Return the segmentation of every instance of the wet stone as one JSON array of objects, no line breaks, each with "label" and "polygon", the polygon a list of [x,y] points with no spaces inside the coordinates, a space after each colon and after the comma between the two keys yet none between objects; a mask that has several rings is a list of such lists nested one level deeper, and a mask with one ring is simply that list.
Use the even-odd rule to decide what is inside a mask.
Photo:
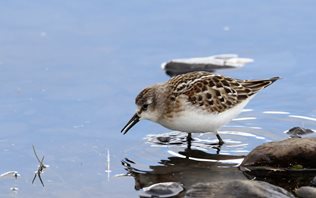
[{"label": "wet stone", "polygon": [[246,180],[232,180],[230,181],[223,181],[207,183],[199,183],[195,185],[190,189],[187,192],[185,196],[187,198],[215,198],[219,197],[232,198],[257,197],[264,198],[292,198],[294,197],[291,193],[280,187],[270,184],[266,182]]},{"label": "wet stone", "polygon": [[314,131],[313,130],[300,127],[294,127],[290,129],[286,132],[286,133],[292,137],[294,138],[297,137],[301,137],[299,136],[304,135],[314,133]]},{"label": "wet stone", "polygon": [[176,132],[178,131],[173,131],[171,132],[170,132],[162,134],[151,134],[146,136],[145,138],[146,142],[157,145],[177,145],[185,143],[186,141],[187,134],[186,133]]},{"label": "wet stone", "polygon": [[270,142],[257,147],[246,156],[239,168],[248,179],[253,179],[265,181],[282,187],[290,191],[293,191],[299,187],[309,185],[316,174],[316,160],[310,160],[312,159],[316,159],[316,138],[290,138],[285,140],[276,142]]},{"label": "wet stone", "polygon": [[157,140],[161,142],[166,143],[170,141],[171,139],[171,137],[161,136],[162,137],[157,137]]},{"label": "wet stone", "polygon": [[312,180],[310,184],[312,184],[310,185],[316,187],[316,175]]},{"label": "wet stone", "polygon": [[181,193],[184,189],[182,184],[175,182],[162,182],[164,183],[160,183],[154,184],[148,187],[143,188],[141,192],[140,190],[140,197],[158,197],[156,198],[172,197],[176,196]]},{"label": "wet stone", "polygon": [[162,67],[169,76],[172,76],[186,73],[194,71],[203,71],[214,72],[215,70],[224,69],[239,68],[245,65],[245,64],[253,62],[253,60],[248,58],[241,58],[237,56],[239,55],[233,54],[220,54],[222,55],[217,55],[206,57],[200,57],[181,59],[175,59],[162,64]]},{"label": "wet stone", "polygon": [[300,198],[315,198],[316,196],[316,188],[314,187],[306,186],[302,186],[304,187],[301,187],[296,190],[295,189],[295,194]]},{"label": "wet stone", "polygon": [[298,165],[303,168],[316,168],[316,160],[310,160],[312,159],[316,159],[316,138],[292,138],[276,142],[271,142],[261,145],[257,147],[247,155],[243,162],[242,161],[241,167],[265,166],[270,167],[283,168],[287,168],[298,167]]}]

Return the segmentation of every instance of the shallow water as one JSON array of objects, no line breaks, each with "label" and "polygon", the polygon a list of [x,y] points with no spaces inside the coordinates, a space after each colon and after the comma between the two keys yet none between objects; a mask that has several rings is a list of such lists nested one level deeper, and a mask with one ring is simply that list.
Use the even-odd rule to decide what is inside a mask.
[{"label": "shallow water", "polygon": [[[315,40],[314,7],[316,3],[312,1],[266,1],[262,2],[234,1],[215,2],[207,1],[184,3],[180,1],[158,1],[152,2],[140,0],[129,3],[121,1],[61,1],[41,2],[34,0],[23,2],[15,0],[0,2],[0,131],[0,173],[12,170],[18,171],[22,175],[17,179],[0,179],[0,197],[70,197],[138,197],[137,189],[152,183],[168,180],[170,174],[187,186],[196,182],[245,177],[236,169],[241,157],[262,143],[288,138],[284,131],[295,126],[316,129],[316,110],[315,105],[316,91],[314,79],[316,73],[313,62],[316,49]],[[165,135],[171,131],[146,120],[140,123],[124,136],[119,132],[135,110],[134,99],[138,92],[147,85],[167,80],[168,76],[160,69],[160,64],[174,58],[207,56],[221,53],[236,53],[243,57],[252,58],[256,61],[239,70],[224,71],[223,74],[244,79],[265,78],[281,76],[280,80],[256,96],[239,117],[221,130],[222,138],[228,143],[223,146],[220,154],[224,161],[219,161],[216,151],[210,144],[217,139],[212,134],[195,135],[192,152],[186,152],[186,143],[181,140],[182,134],[175,136],[174,144],[165,145],[155,141],[155,137]],[[37,180],[31,183],[38,164],[32,150],[33,143],[40,157],[45,156],[44,163],[51,166],[42,175],[45,187]],[[20,188],[16,193],[9,190],[14,186]],[[236,155],[235,160],[226,160]],[[132,172],[132,176],[122,176]]]}]

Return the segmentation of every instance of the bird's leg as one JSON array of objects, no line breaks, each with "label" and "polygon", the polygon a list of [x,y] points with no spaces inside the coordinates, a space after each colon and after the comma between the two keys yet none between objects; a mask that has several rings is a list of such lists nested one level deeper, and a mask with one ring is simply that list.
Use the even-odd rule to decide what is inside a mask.
[{"label": "bird's leg", "polygon": [[191,133],[188,133],[188,135],[186,139],[187,139],[187,149],[191,149],[191,143],[193,139]]},{"label": "bird's leg", "polygon": [[216,154],[219,155],[221,150],[221,146],[223,145],[220,145],[212,147],[212,148],[216,149]]},{"label": "bird's leg", "polygon": [[216,149],[216,154],[219,154],[221,149],[221,147],[224,143],[224,142],[216,130],[216,138],[217,136],[219,143],[218,141],[218,146],[215,146],[212,148]]},{"label": "bird's leg", "polygon": [[188,141],[192,141],[193,139],[191,133],[188,133],[187,140]]},{"label": "bird's leg", "polygon": [[223,145],[224,143],[224,142],[221,137],[220,137],[218,133],[216,133],[216,137],[218,138],[219,142],[218,141],[219,146]]}]

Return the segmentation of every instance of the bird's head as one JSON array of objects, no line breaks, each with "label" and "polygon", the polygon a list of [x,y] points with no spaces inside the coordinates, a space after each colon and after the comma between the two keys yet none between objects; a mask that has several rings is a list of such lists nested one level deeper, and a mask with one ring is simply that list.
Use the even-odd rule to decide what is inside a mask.
[{"label": "bird's head", "polygon": [[136,98],[135,102],[137,106],[137,110],[135,114],[134,115],[123,128],[121,131],[122,133],[126,134],[139,120],[144,119],[155,121],[159,118],[159,110],[156,108],[157,104],[157,96],[156,92],[157,88],[155,86],[147,88],[140,92]]}]

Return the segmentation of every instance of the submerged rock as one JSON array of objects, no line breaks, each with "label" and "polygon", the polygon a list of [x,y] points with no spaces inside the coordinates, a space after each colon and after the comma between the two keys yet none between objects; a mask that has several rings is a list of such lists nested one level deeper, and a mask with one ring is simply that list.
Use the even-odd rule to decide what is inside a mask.
[{"label": "submerged rock", "polygon": [[262,166],[276,168],[300,169],[307,168],[316,168],[316,160],[310,160],[312,159],[316,159],[316,138],[292,138],[281,141],[275,142],[271,142],[261,145],[257,147],[247,155],[243,162],[242,161],[241,167],[245,167]]},{"label": "submerged rock", "polygon": [[290,129],[285,133],[287,134],[294,138],[297,137],[301,137],[301,135],[304,135],[314,133],[314,131],[313,130],[300,127],[294,127]]},{"label": "submerged rock", "polygon": [[316,173],[316,160],[310,160],[312,159],[316,159],[316,138],[292,138],[281,141],[267,143],[257,147],[247,155],[241,164],[240,169],[248,179],[253,179],[265,181],[282,187],[288,190],[292,191],[301,186],[309,185]]},{"label": "submerged rock", "polygon": [[141,192],[140,193],[140,197],[155,197],[159,198],[168,197],[172,197],[176,196],[181,193],[184,189],[182,185],[182,184],[175,182],[162,182],[164,183],[160,183],[154,184],[148,187],[143,188]]},{"label": "submerged rock", "polygon": [[315,198],[316,196],[316,188],[314,187],[306,186],[302,186],[304,187],[301,187],[296,190],[295,189],[295,194],[300,198]]},{"label": "submerged rock", "polygon": [[207,183],[199,183],[195,185],[190,189],[187,192],[185,196],[187,198],[215,198],[219,197],[232,198],[257,197],[264,198],[290,198],[295,197],[291,193],[280,187],[264,182],[259,181],[241,180],[232,180],[230,181],[223,181]]}]

